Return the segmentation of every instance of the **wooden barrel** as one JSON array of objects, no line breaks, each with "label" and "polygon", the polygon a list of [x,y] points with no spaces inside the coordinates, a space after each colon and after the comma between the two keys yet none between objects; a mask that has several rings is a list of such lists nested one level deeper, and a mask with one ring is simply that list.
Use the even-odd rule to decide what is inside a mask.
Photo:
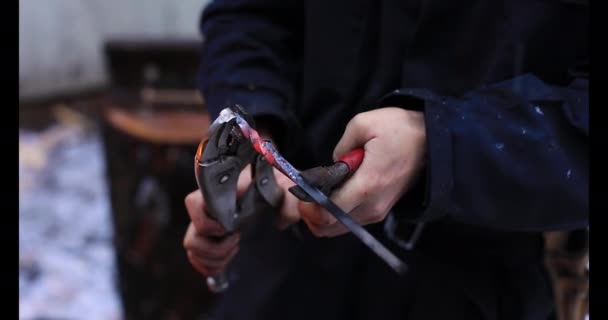
[{"label": "wooden barrel", "polygon": [[197,78],[200,41],[168,39],[137,38],[112,39],[105,44],[104,50],[111,80],[109,98],[104,102],[101,127],[105,146],[106,165],[113,213],[119,289],[126,319],[205,319],[204,315],[213,302],[213,297],[206,288],[205,279],[191,267],[183,249],[183,239],[189,220],[184,204],[184,196],[197,188],[194,173],[194,157],[198,144],[205,136],[209,120],[197,88]]},{"label": "wooden barrel", "polygon": [[213,297],[207,290],[203,276],[194,271],[189,263],[182,245],[184,236],[189,220],[184,204],[184,196],[197,188],[193,170],[194,157],[196,148],[209,124],[209,120],[205,112],[154,112],[141,114],[118,107],[110,107],[104,113],[102,128],[114,225],[119,287],[126,319],[201,319],[213,301]]}]

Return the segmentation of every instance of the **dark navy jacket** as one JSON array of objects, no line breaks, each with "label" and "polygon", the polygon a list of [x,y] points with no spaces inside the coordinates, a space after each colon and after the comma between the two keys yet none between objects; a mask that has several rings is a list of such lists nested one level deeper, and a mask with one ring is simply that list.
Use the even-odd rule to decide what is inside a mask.
[{"label": "dark navy jacket", "polygon": [[[237,1],[213,1],[205,10],[200,24],[204,37],[200,84],[208,108],[214,119],[223,107],[238,102],[264,123],[270,122],[281,149],[297,167],[304,168],[330,163],[331,154],[348,121],[357,113],[387,105],[424,111],[428,143],[427,176],[393,208],[394,214],[402,222],[429,222],[419,248],[406,254],[413,261],[422,261],[432,256],[462,265],[446,268],[446,278],[462,278],[453,288],[463,288],[485,318],[544,319],[551,311],[550,290],[541,289],[548,284],[541,266],[542,231],[586,228],[588,223],[588,130],[589,116],[588,81],[588,5],[583,1],[548,0],[456,1],[341,0],[331,1],[259,0]],[[333,276],[327,279],[343,278],[343,285],[356,275],[341,270],[347,255],[374,259],[353,239],[348,236],[332,239],[311,239],[274,251],[284,260],[300,261],[276,282],[284,291],[268,289],[268,296],[310,284],[314,270]],[[350,299],[357,287],[351,287],[349,296],[337,291],[324,295],[310,288],[311,296],[335,306]],[[393,291],[377,284],[374,290],[399,296],[399,288],[410,288],[419,298],[418,306],[425,303],[421,293],[428,285],[399,284]],[[353,311],[345,307],[327,318],[354,317]],[[437,280],[438,269],[420,268],[428,273],[427,284]],[[416,314],[412,306],[398,314]],[[481,264],[475,276],[467,273]],[[358,271],[361,279],[371,272]],[[302,282],[291,280],[296,273]]]}]

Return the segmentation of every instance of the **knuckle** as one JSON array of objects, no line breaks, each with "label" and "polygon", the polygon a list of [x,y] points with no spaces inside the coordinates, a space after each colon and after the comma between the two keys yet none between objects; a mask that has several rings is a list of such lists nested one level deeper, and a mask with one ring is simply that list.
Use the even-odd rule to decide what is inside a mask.
[{"label": "knuckle", "polygon": [[364,186],[360,188],[356,193],[357,198],[361,199],[365,199],[369,197],[370,191],[371,193],[372,188],[366,187],[368,186]]},{"label": "knuckle", "polygon": [[360,185],[355,189],[353,191],[355,198],[363,200],[364,199],[368,198],[370,194],[375,188],[373,184],[369,184],[365,183]]},{"label": "knuckle", "polygon": [[369,222],[372,223],[376,223],[382,221],[384,216],[380,213],[378,212],[374,212],[370,217]]},{"label": "knuckle", "polygon": [[218,259],[222,259],[226,258],[227,254],[228,253],[226,249],[218,245],[209,245],[206,251],[208,252],[208,254]]},{"label": "knuckle", "polygon": [[189,250],[191,250],[195,248],[195,237],[191,232],[187,232],[183,239],[182,246],[183,244],[184,249]]},{"label": "knuckle", "polygon": [[309,213],[307,216],[310,222],[317,227],[323,227],[328,225],[331,223],[331,219],[328,214],[319,209]]},{"label": "knuckle", "polygon": [[295,223],[298,222],[299,218],[297,216],[289,215],[283,215],[280,219],[280,223],[283,225],[290,225]]},{"label": "knuckle", "polygon": [[322,223],[325,226],[329,226],[333,224],[335,222],[329,214],[323,214]]},{"label": "knuckle", "polygon": [[315,221],[317,220],[318,212],[317,208],[313,207],[315,206],[310,203],[304,202],[299,202],[298,207],[300,214],[303,218],[309,221]]},{"label": "knuckle", "polygon": [[384,206],[380,205],[375,205],[371,211],[369,215],[369,222],[372,223],[379,222],[383,220],[386,214]]},{"label": "knuckle", "polygon": [[191,264],[196,266],[197,264],[201,264],[202,262],[195,254],[189,251],[188,253],[187,251],[187,257],[189,261]]},{"label": "knuckle", "polygon": [[219,266],[223,268],[225,267],[232,261],[233,257],[230,255],[229,255],[222,259],[219,265]]},{"label": "knuckle", "polygon": [[204,263],[194,255],[190,253],[188,253],[187,257],[189,262],[191,265],[193,267],[200,272],[202,272],[201,268],[204,266]]},{"label": "knuckle", "polygon": [[381,174],[369,174],[367,178],[368,183],[368,187],[373,190],[381,190],[387,186],[387,179]]},{"label": "knuckle", "polygon": [[299,220],[300,215],[297,203],[294,199],[289,198],[285,198],[283,201],[283,205],[280,212],[280,218],[283,220],[290,222],[294,222],[298,220]]},{"label": "knuckle", "polygon": [[224,240],[219,244],[216,244],[212,246],[211,245],[211,250],[213,250],[213,255],[217,257],[219,259],[224,259],[228,257],[232,250],[236,247],[238,247],[239,240],[232,239],[229,238]]},{"label": "knuckle", "polygon": [[208,268],[219,268],[223,267],[228,264],[228,259],[217,259],[215,260],[209,260],[205,261],[203,265]]},{"label": "knuckle", "polygon": [[325,229],[313,223],[307,221],[307,224],[310,231],[315,237],[324,237],[325,233]]},{"label": "knuckle", "polygon": [[299,221],[300,217],[297,213],[295,213],[291,212],[283,216],[286,221],[290,223],[294,223]]},{"label": "knuckle", "polygon": [[189,250],[191,249],[191,241],[187,235],[183,240],[182,245],[184,249]]},{"label": "knuckle", "polygon": [[196,205],[197,201],[197,191],[194,191],[190,193],[184,198],[184,203],[187,209],[193,208]]},{"label": "knuckle", "polygon": [[216,268],[206,267],[203,269],[207,272],[204,273],[208,276],[216,276],[222,273],[223,272],[223,268]]},{"label": "knuckle", "polygon": [[319,228],[314,228],[315,227],[311,228],[311,230],[312,233],[315,237],[320,238],[325,236],[325,233]]},{"label": "knuckle", "polygon": [[196,215],[194,219],[192,219],[192,223],[195,233],[198,235],[204,236],[207,232],[206,233],[204,218],[203,220],[202,215]]},{"label": "knuckle", "polygon": [[349,129],[352,129],[357,130],[361,128],[364,128],[367,121],[365,114],[366,113],[360,113],[356,115],[355,115],[348,124]]},{"label": "knuckle", "polygon": [[332,237],[339,236],[345,234],[349,232],[349,230],[344,227],[340,227],[327,234],[328,237]]},{"label": "knuckle", "polygon": [[311,219],[311,221],[315,226],[320,227],[324,227],[330,224],[330,221],[326,214],[319,212],[318,214],[314,216],[314,219]]},{"label": "knuckle", "polygon": [[200,273],[206,276],[211,276],[213,275],[210,271],[209,267],[203,264],[198,265],[200,266],[194,266]]},{"label": "knuckle", "polygon": [[205,270],[208,272],[205,274],[209,274],[212,271],[218,268],[216,266],[212,264],[207,261],[200,261],[200,264],[204,271]]},{"label": "knuckle", "polygon": [[192,201],[192,197],[193,195],[192,191],[191,193],[187,194],[184,199],[184,205],[185,205],[187,209]]},{"label": "knuckle", "polygon": [[196,268],[197,266],[197,264],[194,259],[195,259],[192,254],[188,253],[187,256],[187,258],[189,262],[192,266]]}]

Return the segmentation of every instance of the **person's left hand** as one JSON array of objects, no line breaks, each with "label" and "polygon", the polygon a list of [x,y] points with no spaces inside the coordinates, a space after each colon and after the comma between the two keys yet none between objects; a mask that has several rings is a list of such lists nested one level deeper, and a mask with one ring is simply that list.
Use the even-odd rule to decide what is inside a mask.
[{"label": "person's left hand", "polygon": [[[425,165],[426,143],[426,133],[424,119],[422,112],[405,110],[397,107],[387,107],[358,114],[349,122],[341,139],[335,148],[333,158],[337,159],[355,148],[364,147],[365,153],[363,162],[354,174],[345,182],[343,186],[332,194],[331,199],[361,225],[382,221],[393,206],[409,189],[418,177]],[[346,233],[348,230],[324,209],[315,203],[300,202],[298,206],[302,219],[306,222],[312,233],[318,237],[332,237]]]}]

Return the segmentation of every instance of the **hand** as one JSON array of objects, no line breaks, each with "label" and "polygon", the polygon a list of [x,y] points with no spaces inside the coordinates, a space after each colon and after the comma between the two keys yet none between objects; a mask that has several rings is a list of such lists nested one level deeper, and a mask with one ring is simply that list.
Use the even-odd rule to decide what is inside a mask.
[{"label": "hand", "polygon": [[214,276],[222,273],[228,264],[238,251],[239,247],[240,233],[235,233],[227,237],[225,229],[217,222],[208,217],[206,211],[205,202],[199,189],[195,190],[186,196],[185,201],[185,205],[191,220],[186,232],[183,242],[189,261],[196,270],[206,276]]},{"label": "hand", "polygon": [[[184,238],[184,244],[190,262],[195,269],[206,276],[213,276],[222,273],[239,250],[240,233],[236,233],[226,237],[226,232],[220,224],[209,217],[206,211],[205,201],[200,190],[195,190],[186,196],[185,203],[191,221]],[[299,214],[297,210],[298,199],[286,190],[294,184],[286,176],[275,170],[275,176],[277,183],[282,190],[284,197],[277,226],[282,229],[299,220]],[[241,172],[237,186],[237,196],[242,195],[251,183],[251,176],[250,165]]]},{"label": "hand", "polygon": [[[341,139],[334,150],[333,157],[337,159],[355,148],[364,147],[365,153],[364,160],[356,172],[345,182],[343,186],[332,194],[331,199],[361,225],[382,221],[393,206],[409,189],[422,171],[425,163],[426,145],[426,134],[423,113],[394,107],[387,107],[358,114],[349,122]],[[298,206],[302,219],[306,222],[312,233],[319,237],[332,237],[346,233],[348,230],[319,205],[312,203],[300,202]]]}]

